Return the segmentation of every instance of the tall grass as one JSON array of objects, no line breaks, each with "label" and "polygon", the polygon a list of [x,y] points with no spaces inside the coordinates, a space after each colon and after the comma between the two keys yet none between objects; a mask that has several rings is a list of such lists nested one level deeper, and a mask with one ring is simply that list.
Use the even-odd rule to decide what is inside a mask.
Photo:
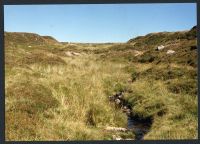
[{"label": "tall grass", "polygon": [[[171,64],[172,76],[168,74],[167,64],[156,65],[152,63],[150,64],[133,63],[127,61],[121,57],[115,60],[107,58],[100,59],[103,51],[108,51],[108,46],[103,46],[104,48],[100,54],[92,51],[98,50],[97,46],[91,50],[84,46],[84,50],[90,51],[80,56],[72,57],[68,57],[64,55],[64,51],[70,50],[64,47],[59,49],[35,47],[30,50],[24,46],[19,47],[11,46],[6,48],[6,76],[6,140],[108,140],[113,139],[113,135],[119,135],[123,137],[133,137],[133,134],[127,133],[126,134],[113,132],[108,132],[103,129],[108,126],[126,127],[127,123],[127,119],[125,115],[111,103],[109,103],[108,96],[113,94],[121,90],[125,90],[125,98],[132,104],[134,113],[142,117],[152,116],[154,120],[150,131],[145,137],[145,139],[192,139],[197,137],[197,115],[196,76],[196,69],[192,67],[179,64]],[[129,78],[134,78],[134,82],[130,84]],[[77,48],[80,53],[82,48]],[[192,82],[188,85],[188,81]]]},{"label": "tall grass", "polygon": [[[96,61],[94,56],[90,55],[77,58],[59,57],[66,63],[61,65],[57,64],[49,64],[48,60],[41,63],[36,57],[31,64],[27,65],[27,68],[19,67],[7,67],[6,86],[6,107],[7,113],[6,120],[6,136],[7,140],[78,140],[101,139],[111,139],[112,135],[101,130],[97,127],[116,126],[126,127],[126,116],[119,110],[115,109],[109,104],[106,93],[105,95],[106,87],[103,81],[111,79],[118,80],[122,77],[127,77],[128,75],[121,72],[122,65],[111,63],[105,63]],[[29,116],[20,117],[23,115],[27,115],[27,112],[32,118],[32,116],[36,117],[37,125],[27,123]],[[16,120],[11,122],[12,116],[16,116],[22,119],[20,123]],[[45,54],[45,52],[39,56],[42,60]],[[19,133],[16,132],[15,125],[17,129],[21,129]],[[25,130],[26,125],[32,129]],[[27,61],[23,61],[25,66]],[[111,81],[110,85],[114,85]]]}]

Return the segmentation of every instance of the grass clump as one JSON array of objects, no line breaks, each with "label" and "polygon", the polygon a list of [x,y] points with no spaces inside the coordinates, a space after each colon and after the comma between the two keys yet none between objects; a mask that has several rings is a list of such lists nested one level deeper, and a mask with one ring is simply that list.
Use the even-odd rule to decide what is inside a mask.
[{"label": "grass clump", "polygon": [[50,55],[45,54],[41,52],[42,53],[35,53],[25,56],[22,60],[21,58],[22,63],[29,64],[40,63],[38,64],[49,65],[47,64],[52,65],[58,65],[62,64],[61,65],[65,64],[65,61],[58,56],[52,54]]},{"label": "grass clump", "polygon": [[155,58],[156,57],[150,54],[146,53],[140,57],[138,61],[142,63],[148,63],[146,62],[150,63],[154,61]]},{"label": "grass clump", "polygon": [[33,140],[38,139],[37,129],[38,129],[42,126],[44,122],[43,121],[40,117],[40,114],[48,109],[57,107],[60,103],[54,98],[53,98],[50,90],[39,84],[34,84],[28,81],[24,82],[11,84],[13,85],[11,86],[6,89],[6,93],[7,99],[9,105],[6,105],[6,136],[8,140]]},{"label": "grass clump", "polygon": [[56,107],[58,106],[59,102],[53,97],[50,89],[46,88],[42,85],[38,84],[34,84],[30,82],[27,81],[27,82],[17,84],[17,86],[13,84],[14,85],[8,88],[7,87],[7,92],[6,94],[8,98],[12,98],[20,100],[19,101],[19,103],[17,103],[10,108],[10,110],[15,109],[28,112],[29,113],[35,113],[46,110],[46,109]]},{"label": "grass clump", "polygon": [[197,96],[197,81],[195,80],[180,80],[182,81],[178,80],[174,80],[176,81],[169,82],[167,87],[169,91],[176,94],[180,94],[181,93],[193,95]]}]

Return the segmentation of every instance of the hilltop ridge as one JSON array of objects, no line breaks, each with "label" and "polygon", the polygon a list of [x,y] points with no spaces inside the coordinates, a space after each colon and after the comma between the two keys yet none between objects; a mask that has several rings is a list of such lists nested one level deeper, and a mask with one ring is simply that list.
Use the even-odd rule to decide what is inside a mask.
[{"label": "hilltop ridge", "polygon": [[4,34],[5,38],[5,42],[10,44],[16,44],[14,43],[23,44],[35,45],[50,44],[58,44],[59,42],[54,38],[50,36],[41,36],[38,34],[33,33],[21,32],[5,32]]}]

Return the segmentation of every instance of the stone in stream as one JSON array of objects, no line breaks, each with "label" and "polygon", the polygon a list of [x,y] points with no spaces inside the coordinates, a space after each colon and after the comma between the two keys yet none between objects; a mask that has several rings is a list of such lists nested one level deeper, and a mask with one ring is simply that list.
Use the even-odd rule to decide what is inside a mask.
[{"label": "stone in stream", "polygon": [[121,100],[119,99],[115,99],[115,103],[118,105],[122,104],[121,103]]},{"label": "stone in stream", "polygon": [[127,116],[131,116],[132,114],[132,109],[130,105],[125,105],[127,106],[122,107],[123,112],[127,114]]},{"label": "stone in stream", "polygon": [[111,96],[109,96],[109,100],[114,102],[115,101],[117,100],[115,99],[119,99],[121,102],[123,97],[123,92],[119,92]]}]

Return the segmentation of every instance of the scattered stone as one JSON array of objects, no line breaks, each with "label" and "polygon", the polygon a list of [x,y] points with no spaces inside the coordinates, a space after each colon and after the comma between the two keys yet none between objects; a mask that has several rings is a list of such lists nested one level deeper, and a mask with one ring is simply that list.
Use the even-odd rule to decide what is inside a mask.
[{"label": "scattered stone", "polygon": [[105,130],[110,131],[114,131],[127,132],[128,130],[128,129],[120,127],[109,127],[109,126],[105,128]]},{"label": "scattered stone", "polygon": [[122,138],[120,137],[115,136],[117,135],[113,135],[113,140],[122,140]]},{"label": "scattered stone", "polygon": [[139,56],[143,54],[143,52],[135,50],[134,53],[136,54],[133,56]]},{"label": "scattered stone", "polygon": [[172,50],[168,50],[167,53],[167,54],[171,55],[175,53],[176,52]]},{"label": "scattered stone", "polygon": [[123,92],[119,92],[111,96],[109,96],[109,100],[112,102],[115,102],[116,106],[117,106],[122,109],[123,112],[127,114],[127,116],[133,115],[132,114],[132,108],[130,104],[123,98],[124,96]]},{"label": "scattered stone", "polygon": [[158,50],[158,51],[164,49],[166,47],[162,45],[159,46],[155,49]]},{"label": "scattered stone", "polygon": [[115,102],[115,103],[119,105],[121,102],[121,100],[120,99],[116,99]]},{"label": "scattered stone", "polygon": [[29,48],[33,46],[28,46]]},{"label": "scattered stone", "polygon": [[68,52],[65,52],[66,55],[70,57],[75,56],[81,56],[81,54],[80,53],[67,51]]},{"label": "scattered stone", "polygon": [[81,54],[76,52],[72,52],[72,54],[77,56],[81,56]]},{"label": "scattered stone", "polygon": [[74,55],[72,53],[68,51],[69,52],[65,52],[66,55],[70,57]]},{"label": "scattered stone", "polygon": [[123,140],[133,140],[135,139],[128,138],[126,139]]},{"label": "scattered stone", "polygon": [[116,137],[115,140],[124,140],[120,137]]}]

